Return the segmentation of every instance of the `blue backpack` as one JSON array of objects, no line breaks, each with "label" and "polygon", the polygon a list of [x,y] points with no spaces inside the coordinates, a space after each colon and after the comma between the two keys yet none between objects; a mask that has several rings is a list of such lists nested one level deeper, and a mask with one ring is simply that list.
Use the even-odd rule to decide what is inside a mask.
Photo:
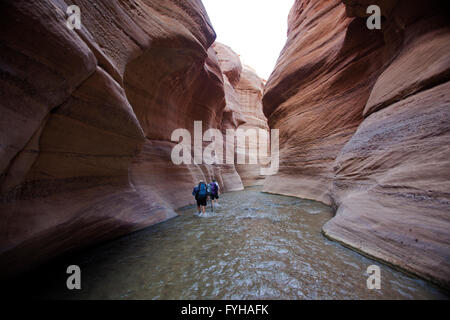
[{"label": "blue backpack", "polygon": [[206,184],[204,183],[200,183],[198,186],[198,192],[197,194],[199,198],[201,198],[206,197],[208,193]]}]

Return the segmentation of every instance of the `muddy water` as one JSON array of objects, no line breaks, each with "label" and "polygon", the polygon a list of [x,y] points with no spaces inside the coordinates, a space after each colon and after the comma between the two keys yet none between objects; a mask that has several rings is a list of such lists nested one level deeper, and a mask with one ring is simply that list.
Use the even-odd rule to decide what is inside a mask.
[{"label": "muddy water", "polygon": [[[89,250],[67,260],[66,264],[78,264],[82,271],[82,291],[65,290],[65,278],[53,277],[53,283],[42,286],[35,294],[42,298],[125,299],[422,299],[446,298],[443,292],[426,282],[411,277],[364,257],[325,238],[321,233],[321,227],[333,214],[328,207],[313,201],[261,193],[259,188],[250,188],[245,191],[224,194],[212,213],[210,206],[206,217],[198,217],[194,215],[196,208],[181,209],[177,218]],[[381,269],[381,290],[368,290],[366,268],[373,264],[379,265]],[[64,266],[52,266],[61,270]]]}]

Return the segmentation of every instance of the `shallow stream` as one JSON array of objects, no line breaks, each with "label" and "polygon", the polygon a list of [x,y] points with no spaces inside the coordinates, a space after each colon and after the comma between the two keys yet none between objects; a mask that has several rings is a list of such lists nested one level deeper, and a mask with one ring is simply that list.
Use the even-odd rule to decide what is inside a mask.
[{"label": "shallow stream", "polygon": [[[262,193],[259,188],[253,187],[244,191],[224,194],[212,213],[210,202],[206,217],[196,217],[196,207],[188,207],[178,211],[179,217],[85,251],[55,264],[49,270],[64,270],[61,276],[43,275],[46,285],[34,289],[33,295],[43,298],[118,299],[422,299],[447,298],[441,290],[422,280],[411,277],[361,255],[325,238],[321,232],[321,226],[333,216],[330,208],[314,201]],[[65,286],[65,263],[78,264],[82,271],[82,291],[68,291]],[[373,264],[381,266],[381,290],[369,290],[366,284],[368,267]]]}]

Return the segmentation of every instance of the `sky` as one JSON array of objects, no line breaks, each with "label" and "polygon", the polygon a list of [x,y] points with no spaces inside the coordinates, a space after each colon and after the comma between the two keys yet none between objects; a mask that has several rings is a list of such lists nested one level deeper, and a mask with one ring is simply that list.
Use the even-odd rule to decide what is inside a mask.
[{"label": "sky", "polygon": [[267,80],[275,66],[278,57],[286,41],[287,24],[288,14],[295,0],[202,0],[215,31],[217,35],[216,41],[220,42],[232,48],[232,50],[241,56],[241,61],[255,70],[260,77]]}]

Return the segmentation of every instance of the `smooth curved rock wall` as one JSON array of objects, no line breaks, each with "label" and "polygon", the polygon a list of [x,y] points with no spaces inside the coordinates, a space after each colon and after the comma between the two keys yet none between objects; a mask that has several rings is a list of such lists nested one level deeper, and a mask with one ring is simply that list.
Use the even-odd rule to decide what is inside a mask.
[{"label": "smooth curved rock wall", "polygon": [[[297,0],[290,12],[288,38],[274,71],[268,81],[263,99],[264,110],[271,128],[280,128],[280,172],[266,180],[264,191],[319,200],[336,208],[336,216],[325,225],[323,230],[326,235],[364,253],[446,286],[450,283],[450,134],[450,114],[448,90],[450,63],[448,52],[450,33],[447,5],[443,2],[403,1],[319,1]],[[379,5],[383,15],[381,31],[366,29],[366,9],[369,4]]]}]

